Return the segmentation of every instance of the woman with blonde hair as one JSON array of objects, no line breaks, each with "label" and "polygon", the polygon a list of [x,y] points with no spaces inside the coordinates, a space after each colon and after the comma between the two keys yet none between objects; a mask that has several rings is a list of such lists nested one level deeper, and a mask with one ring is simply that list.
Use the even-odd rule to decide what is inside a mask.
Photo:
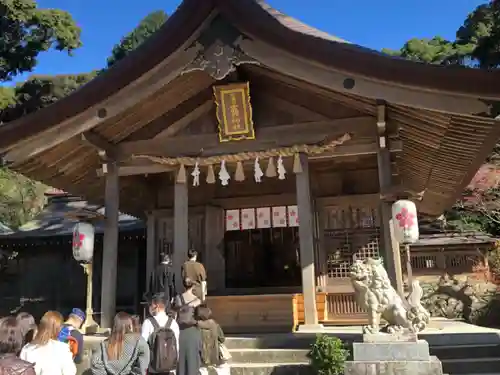
[{"label": "woman with blonde hair", "polygon": [[20,358],[31,363],[35,364],[35,369],[36,375],[76,375],[76,367],[68,344],[56,340],[61,328],[63,321],[63,317],[59,312],[53,311],[49,311],[44,314],[41,320],[35,337],[32,342],[24,346],[21,351]]},{"label": "woman with blonde hair", "polygon": [[111,333],[108,339],[102,342],[91,358],[91,371],[93,375],[122,375],[124,374],[145,375],[149,365],[150,357],[150,351],[147,343],[140,334],[134,331],[134,325],[132,317],[128,314],[124,312],[119,312],[115,316]]}]

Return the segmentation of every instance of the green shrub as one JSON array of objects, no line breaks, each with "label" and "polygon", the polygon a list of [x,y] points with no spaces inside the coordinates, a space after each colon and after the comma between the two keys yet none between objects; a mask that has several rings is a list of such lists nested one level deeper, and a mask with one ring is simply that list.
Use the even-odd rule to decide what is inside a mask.
[{"label": "green shrub", "polygon": [[312,367],[318,375],[340,375],[344,373],[344,364],[349,355],[349,351],[344,346],[341,340],[335,337],[330,336],[323,334],[317,335],[317,337],[308,354]]}]

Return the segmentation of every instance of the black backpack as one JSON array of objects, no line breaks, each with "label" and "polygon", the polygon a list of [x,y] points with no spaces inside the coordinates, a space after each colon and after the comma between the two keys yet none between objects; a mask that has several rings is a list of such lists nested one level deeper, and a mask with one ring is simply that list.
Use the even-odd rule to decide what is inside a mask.
[{"label": "black backpack", "polygon": [[150,350],[150,358],[149,373],[165,373],[176,370],[178,361],[177,340],[171,326],[173,319],[169,317],[165,327],[161,327],[153,316],[149,320],[153,326],[154,330],[149,339],[148,342]]},{"label": "black backpack", "polygon": [[196,298],[186,303],[182,294],[178,296],[178,309],[177,322],[181,325],[186,326],[195,324],[194,315],[194,308],[192,305],[192,303],[200,299]]}]

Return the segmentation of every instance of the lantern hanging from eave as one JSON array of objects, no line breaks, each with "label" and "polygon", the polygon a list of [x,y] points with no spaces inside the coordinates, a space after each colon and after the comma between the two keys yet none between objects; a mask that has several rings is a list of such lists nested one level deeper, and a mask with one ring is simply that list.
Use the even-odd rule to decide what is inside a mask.
[{"label": "lantern hanging from eave", "polygon": [[78,222],[75,226],[73,230],[73,235],[72,246],[73,256],[78,262],[89,263],[92,261],[94,249],[94,239],[95,233],[94,226],[91,224],[83,222]]},{"label": "lantern hanging from eave", "polygon": [[409,200],[397,200],[392,206],[392,220],[395,238],[401,244],[412,244],[419,240],[419,231],[417,215],[417,211],[415,203]]}]

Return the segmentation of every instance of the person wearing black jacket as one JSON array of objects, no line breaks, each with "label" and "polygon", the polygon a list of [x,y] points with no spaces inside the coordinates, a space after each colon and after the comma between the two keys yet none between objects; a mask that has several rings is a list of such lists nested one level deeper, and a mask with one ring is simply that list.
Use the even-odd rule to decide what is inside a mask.
[{"label": "person wearing black jacket", "polygon": [[151,300],[154,296],[163,295],[167,311],[170,310],[172,299],[176,296],[175,275],[173,269],[171,258],[168,254],[164,254],[162,258],[162,262],[156,266],[149,279],[149,284],[147,290],[147,299]]}]

